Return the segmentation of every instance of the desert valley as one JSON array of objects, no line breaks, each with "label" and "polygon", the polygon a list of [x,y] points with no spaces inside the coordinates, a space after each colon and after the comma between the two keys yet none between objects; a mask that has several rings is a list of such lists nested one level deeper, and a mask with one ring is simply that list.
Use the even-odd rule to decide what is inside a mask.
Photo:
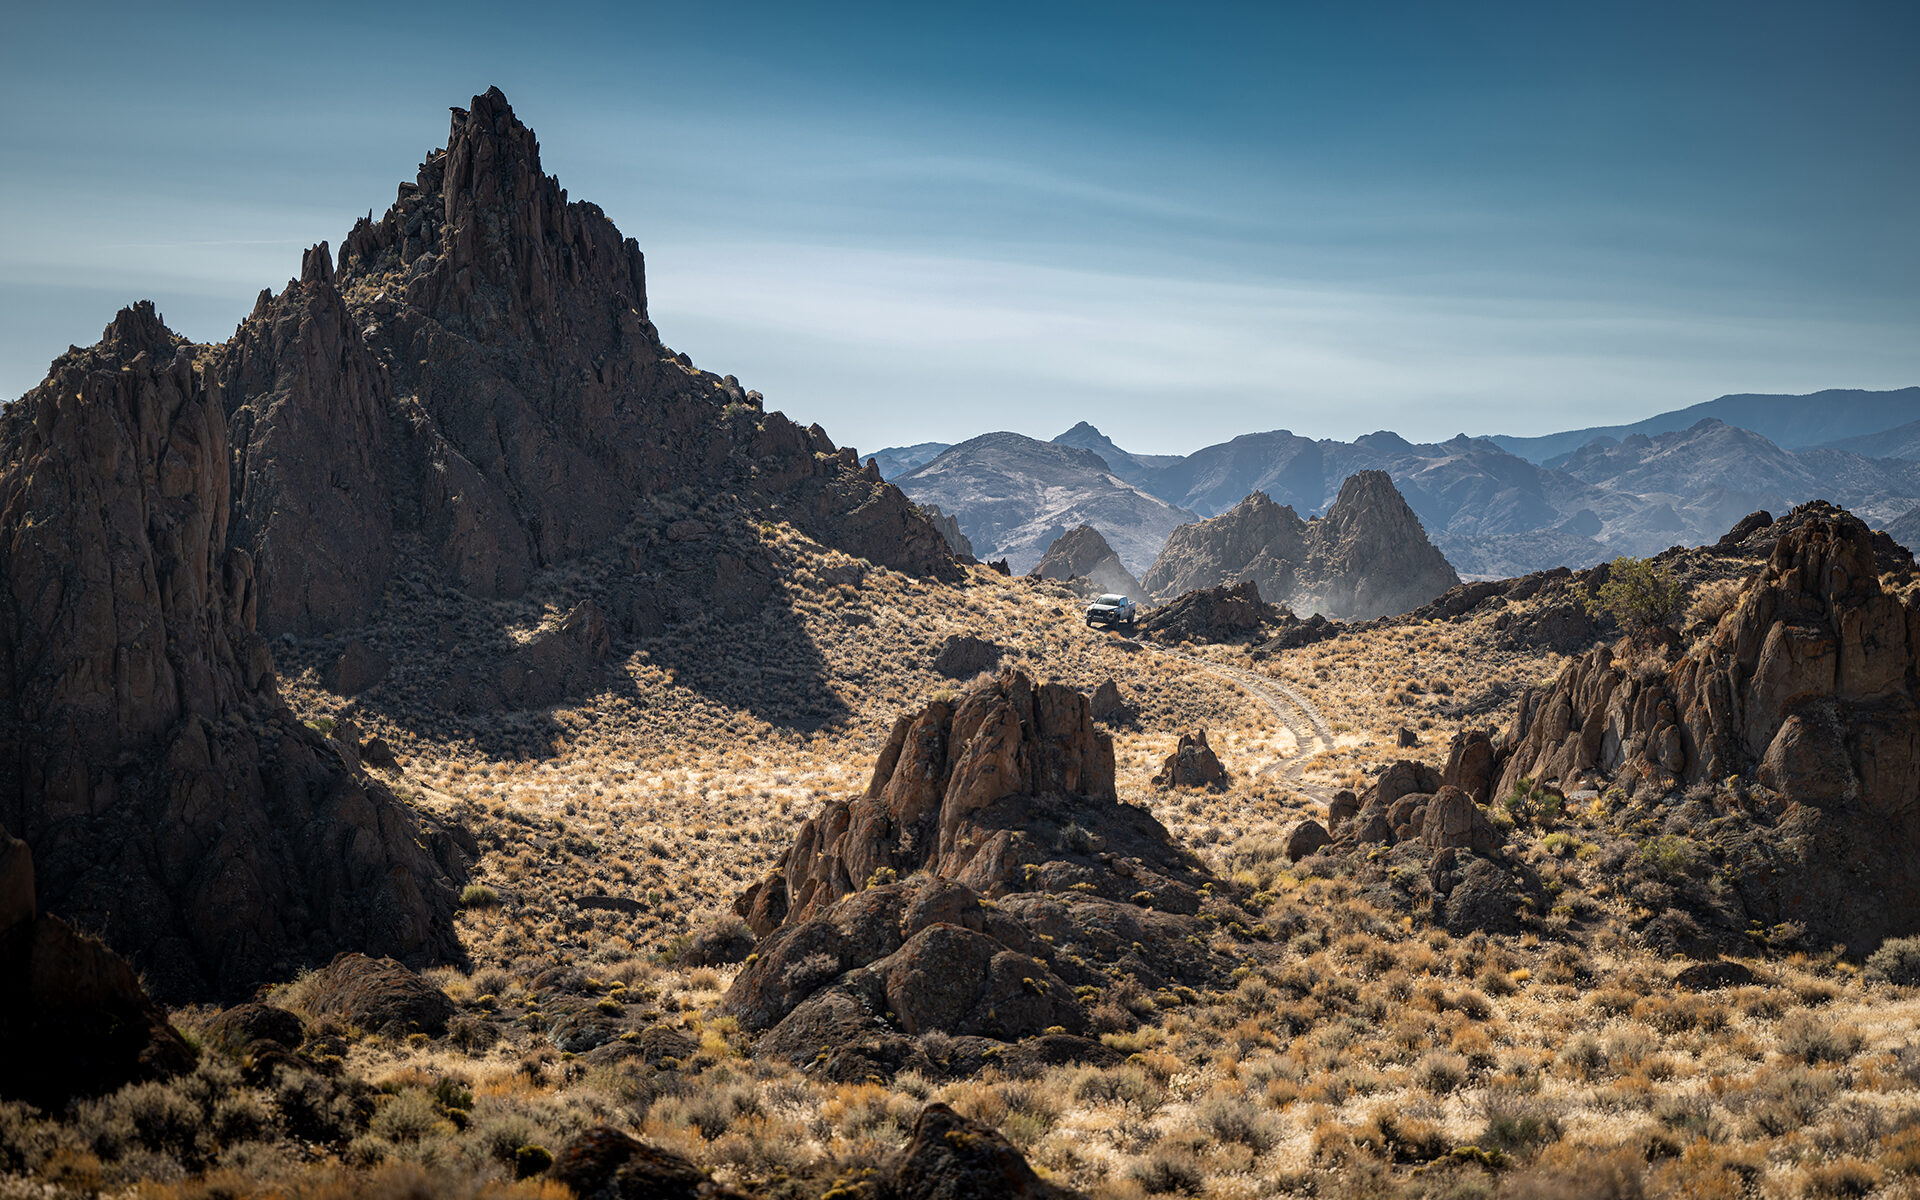
[{"label": "desert valley", "polygon": [[[139,301],[0,416],[0,1200],[405,1197],[647,1198],[1904,1196],[1920,1192],[1920,470],[1915,388],[1823,402],[1871,428],[1744,430],[1723,407],[1680,426],[1573,440],[1250,437],[1183,457],[1127,454],[1086,423],[1050,443],[1005,432],[861,455],[655,328],[640,245],[547,172],[538,142],[496,88],[467,102],[388,207],[311,249],[223,343],[190,342]],[[1087,601],[1110,592],[1140,601],[1137,623],[1094,628]]]}]

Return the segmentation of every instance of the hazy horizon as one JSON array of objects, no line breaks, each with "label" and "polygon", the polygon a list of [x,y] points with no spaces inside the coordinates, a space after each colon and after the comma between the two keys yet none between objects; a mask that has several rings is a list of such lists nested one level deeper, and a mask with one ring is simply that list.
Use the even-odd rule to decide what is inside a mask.
[{"label": "hazy horizon", "polygon": [[14,121],[0,135],[11,168],[0,184],[0,396],[19,396],[70,343],[89,344],[119,306],[147,297],[189,338],[224,340],[264,286],[282,287],[309,243],[337,240],[445,139],[446,108],[498,84],[542,141],[543,163],[576,198],[596,203],[647,252],[651,312],[667,343],[863,450],[1010,428],[1048,438],[1086,419],[1129,450],[1172,454],[1266,428],[1343,439],[1386,428],[1416,441],[1623,423],[1730,394],[1897,388],[1920,382],[1920,235],[1909,210],[1920,189],[1920,81],[1905,65],[1920,46],[1920,9],[1891,4],[1630,7],[1575,13],[1512,5],[1291,6],[1278,13],[1074,5],[943,10],[564,6],[531,21],[518,9],[426,4],[401,24],[368,5],[297,14],[215,6],[177,15],[134,6],[14,15],[1,60]]}]

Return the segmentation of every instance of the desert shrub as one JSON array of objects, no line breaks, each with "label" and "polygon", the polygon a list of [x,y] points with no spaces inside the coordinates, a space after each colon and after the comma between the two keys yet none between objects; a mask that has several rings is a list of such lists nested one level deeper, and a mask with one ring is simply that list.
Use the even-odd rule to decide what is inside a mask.
[{"label": "desert shrub", "polygon": [[53,1151],[56,1143],[56,1126],[41,1119],[38,1110],[22,1103],[0,1100],[0,1174],[33,1170]]},{"label": "desert shrub", "polygon": [[1664,834],[1643,841],[1634,857],[1636,864],[1648,873],[1664,881],[1673,882],[1684,878],[1691,872],[1693,864],[1693,849],[1688,839],[1676,835]]},{"label": "desert shrub", "polygon": [[1219,1141],[1243,1144],[1258,1154],[1270,1150],[1279,1138],[1271,1116],[1249,1101],[1235,1096],[1215,1095],[1201,1102],[1196,1115],[1199,1127]]},{"label": "desert shrub", "polygon": [[1688,623],[1707,629],[1713,628],[1737,603],[1744,591],[1744,581],[1727,579],[1704,583],[1694,591],[1687,613]]},{"label": "desert shrub", "polygon": [[290,1134],[305,1141],[320,1143],[333,1143],[345,1141],[359,1131],[362,1121],[360,1108],[351,1097],[328,1080],[310,1072],[282,1067],[276,1073],[273,1090],[276,1106]]},{"label": "desert shrub", "polygon": [[740,1117],[759,1114],[762,1106],[758,1095],[750,1085],[734,1084],[714,1087],[704,1087],[687,1096],[664,1098],[655,1102],[649,1115],[650,1119],[659,1119],[671,1125],[691,1126],[709,1141],[719,1137]]},{"label": "desert shrub", "polygon": [[1835,1027],[1808,1014],[1800,1014],[1782,1022],[1778,1030],[1778,1044],[1782,1052],[1810,1064],[1845,1062],[1858,1052],[1863,1042],[1862,1034],[1848,1026]]},{"label": "desert shrub", "polygon": [[442,1116],[439,1106],[425,1092],[409,1089],[388,1098],[382,1103],[370,1122],[369,1131],[374,1135],[396,1144],[418,1142],[430,1136],[452,1132],[452,1125]]},{"label": "desert shrub", "polygon": [[1477,1143],[1481,1148],[1518,1156],[1559,1140],[1562,1130],[1558,1117],[1538,1098],[1522,1094],[1510,1088],[1490,1089],[1480,1104],[1485,1124]]},{"label": "desert shrub", "polygon": [[1206,1174],[1203,1166],[1190,1150],[1181,1146],[1166,1146],[1157,1148],[1131,1166],[1126,1175],[1150,1195],[1173,1194],[1201,1196],[1205,1190]]},{"label": "desert shrub", "polygon": [[1607,582],[1587,601],[1589,610],[1594,616],[1609,615],[1632,632],[1641,633],[1670,624],[1679,613],[1687,592],[1684,584],[1675,578],[1667,567],[1650,559],[1621,556],[1611,563]]},{"label": "desert shrub", "polygon": [[492,888],[481,884],[470,884],[463,889],[460,898],[461,907],[473,909],[498,907],[499,903],[498,893]]},{"label": "desert shrub", "polygon": [[700,967],[739,962],[752,951],[755,940],[745,921],[735,914],[727,913],[708,920],[695,932],[680,955],[679,962],[682,966]]},{"label": "desert shrub", "polygon": [[205,1116],[201,1107],[169,1082],[154,1081],[133,1085],[81,1107],[80,1123],[89,1130],[94,1150],[104,1158],[116,1158],[136,1148],[171,1158],[188,1167],[200,1158],[199,1133]]},{"label": "desert shrub", "polygon": [[1465,1081],[1469,1073],[1469,1062],[1462,1055],[1446,1051],[1435,1050],[1423,1055],[1415,1065],[1414,1077],[1421,1087],[1436,1094],[1445,1094],[1454,1091]]},{"label": "desert shrub", "polygon": [[1880,980],[1899,986],[1920,986],[1920,937],[1889,938],[1866,959],[1865,972],[1868,978]]},{"label": "desert shrub", "polygon": [[1843,1158],[1830,1162],[1813,1164],[1804,1169],[1802,1180],[1803,1194],[1812,1197],[1863,1197],[1874,1191],[1882,1181],[1883,1173],[1877,1166],[1852,1158]]}]

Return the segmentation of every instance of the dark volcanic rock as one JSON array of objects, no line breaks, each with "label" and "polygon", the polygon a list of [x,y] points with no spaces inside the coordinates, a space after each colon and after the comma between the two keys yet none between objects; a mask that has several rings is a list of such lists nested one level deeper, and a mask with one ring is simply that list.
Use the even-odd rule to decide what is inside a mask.
[{"label": "dark volcanic rock", "polygon": [[[232,341],[205,353],[206,373],[224,396],[234,460],[235,539],[258,563],[262,630],[314,634],[355,625],[373,616],[407,539],[456,587],[486,598],[519,596],[536,570],[606,548],[644,497],[692,485],[707,493],[733,489],[772,518],[790,521],[827,545],[916,574],[954,574],[955,566],[942,534],[893,487],[816,427],[798,428],[732,379],[698,371],[664,345],[649,318],[643,255],[594,205],[571,200],[541,165],[538,143],[495,88],[453,113],[446,148],[431,153],[383,217],[358,222],[333,258],[324,244],[307,253],[300,276],[278,295],[265,292]],[[668,535],[685,542],[695,522],[680,521]]]},{"label": "dark volcanic rock", "polygon": [[183,344],[144,303],[120,312],[99,345],[62,356],[45,383],[0,414],[0,691],[0,818],[35,848],[42,901],[127,951],[163,996],[238,988],[347,945],[413,958],[451,957],[454,855],[445,839],[280,704],[266,645],[253,629],[259,598],[250,553],[229,545],[229,456],[218,394],[204,384]]},{"label": "dark volcanic rock", "polygon": [[578,1200],[723,1200],[744,1195],[712,1182],[706,1173],[678,1154],[639,1141],[604,1125],[583,1132],[561,1150],[548,1172],[548,1178],[567,1187]]},{"label": "dark volcanic rock", "polygon": [[1188,592],[1145,615],[1139,622],[1141,633],[1165,641],[1193,640],[1204,641],[1226,641],[1276,625],[1285,625],[1292,616],[1286,610],[1263,601],[1256,585],[1250,580]]},{"label": "dark volcanic rock", "polygon": [[261,1003],[246,1003],[223,1011],[210,1020],[205,1029],[207,1037],[238,1052],[260,1042],[270,1042],[287,1049],[298,1048],[306,1039],[305,1025],[297,1015],[284,1009]]},{"label": "dark volcanic rock", "polygon": [[943,1103],[931,1103],[923,1109],[907,1146],[890,1166],[889,1194],[899,1200],[1052,1200],[1069,1194],[1039,1179],[1017,1150],[995,1130],[960,1116]]},{"label": "dark volcanic rock", "polygon": [[951,678],[966,679],[997,667],[1004,652],[996,643],[968,635],[953,635],[943,643],[932,664],[934,670]]},{"label": "dark volcanic rock", "polygon": [[1228,773],[1208,743],[1206,730],[1193,730],[1181,733],[1176,749],[1164,761],[1160,770],[1152,779],[1155,786],[1165,788],[1195,788],[1222,789],[1229,784]]},{"label": "dark volcanic rock", "polygon": [[165,1013],[148,998],[132,968],[117,954],[53,916],[36,914],[33,860],[25,844],[0,827],[0,1048],[0,1098],[16,1098],[56,1110],[72,1097],[100,1094],[133,1082],[175,1074],[193,1067],[196,1053],[167,1022]]}]

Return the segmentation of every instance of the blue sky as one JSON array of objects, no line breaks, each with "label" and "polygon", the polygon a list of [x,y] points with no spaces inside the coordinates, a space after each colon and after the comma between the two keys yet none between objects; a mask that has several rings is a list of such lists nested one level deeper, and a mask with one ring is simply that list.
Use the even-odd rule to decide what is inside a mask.
[{"label": "blue sky", "polygon": [[6,7],[0,31],[0,395],[17,396],[69,342],[91,342],[121,303],[148,296],[191,338],[226,338],[261,286],[282,286],[308,243],[337,239],[444,140],[447,108],[496,83],[541,138],[545,165],[577,199],[593,199],[648,253],[652,315],[670,344],[862,449],[1009,428],[1045,437],[1087,418],[1131,449],[1172,453],[1268,427],[1339,438],[1390,427],[1416,439],[1489,432],[1524,434],[1633,418],[1725,394],[1920,384],[1920,4],[1898,3],[1026,5],[415,5]]}]

